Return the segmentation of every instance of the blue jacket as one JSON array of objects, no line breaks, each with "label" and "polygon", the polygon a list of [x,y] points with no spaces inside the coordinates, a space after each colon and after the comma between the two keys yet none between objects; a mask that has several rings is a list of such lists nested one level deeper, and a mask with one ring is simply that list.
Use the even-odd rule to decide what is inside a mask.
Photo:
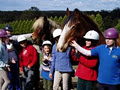
[{"label": "blue jacket", "polygon": [[55,69],[55,71],[66,72],[72,72],[73,71],[71,63],[70,54],[70,49],[72,48],[69,47],[66,52],[58,52],[56,49],[56,44],[55,44],[52,49],[52,61],[53,59],[50,71],[50,72],[52,75]]},{"label": "blue jacket", "polygon": [[95,48],[91,50],[92,55],[97,56],[99,56],[99,63],[98,78],[98,82],[103,84],[107,84],[114,85],[120,84],[120,47],[115,47],[111,50],[110,51],[110,47],[105,45],[102,45],[98,46]]},{"label": "blue jacket", "polygon": [[5,67],[6,67],[6,66],[8,62],[8,53],[6,47],[5,49],[5,44],[4,43],[0,43],[0,70]]}]

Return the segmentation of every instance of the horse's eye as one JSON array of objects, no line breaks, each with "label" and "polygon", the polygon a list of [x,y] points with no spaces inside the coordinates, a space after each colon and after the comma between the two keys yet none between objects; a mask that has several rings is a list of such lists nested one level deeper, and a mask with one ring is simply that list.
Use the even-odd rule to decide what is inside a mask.
[{"label": "horse's eye", "polygon": [[77,26],[73,26],[72,29],[75,29],[76,27]]}]

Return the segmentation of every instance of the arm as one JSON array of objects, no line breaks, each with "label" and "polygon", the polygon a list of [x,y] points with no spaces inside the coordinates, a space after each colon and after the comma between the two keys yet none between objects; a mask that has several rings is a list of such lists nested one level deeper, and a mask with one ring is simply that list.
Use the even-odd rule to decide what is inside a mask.
[{"label": "arm", "polygon": [[[19,35],[12,35],[10,38],[10,40],[17,40],[17,39]],[[30,34],[21,34],[24,35],[26,38],[31,37],[32,33],[28,33]]]},{"label": "arm", "polygon": [[79,60],[80,60],[80,63],[89,68],[94,68],[98,63],[98,59],[96,58],[92,58],[91,56],[91,59],[86,58],[88,57],[82,56],[81,57]]},{"label": "arm", "polygon": [[20,71],[23,71],[23,61],[22,56],[22,52],[20,52],[19,55],[19,59]]},{"label": "arm", "polygon": [[32,59],[32,61],[28,66],[28,68],[30,68],[35,65],[35,64],[37,61],[37,53],[36,49],[32,46],[31,50],[33,50],[31,52],[33,61]]},{"label": "arm", "polygon": [[77,55],[79,54],[72,51],[71,52],[71,56],[74,61],[80,61],[79,57],[80,59],[80,55]]},{"label": "arm", "polygon": [[76,49],[81,53],[84,55],[89,56],[91,56],[91,51],[89,50],[87,50],[83,48],[76,43],[76,41],[72,41],[71,43],[70,41],[70,45],[74,47]]},{"label": "arm", "polygon": [[6,49],[2,46],[0,46],[0,67],[5,67],[10,66],[6,63],[8,63],[8,54]]},{"label": "arm", "polygon": [[50,74],[53,74],[55,67],[55,63],[56,55],[55,54],[56,50],[55,46],[53,46],[52,53],[52,61],[50,70]]},{"label": "arm", "polygon": [[[78,56],[78,54],[73,51],[72,50],[71,55],[73,60],[76,61],[80,61],[78,62],[85,66],[89,68],[92,68],[96,66],[98,62],[98,59],[96,58],[90,57],[86,57],[82,55],[83,56]],[[77,54],[77,55],[76,56],[76,54]],[[88,59],[89,58],[91,59]]]}]

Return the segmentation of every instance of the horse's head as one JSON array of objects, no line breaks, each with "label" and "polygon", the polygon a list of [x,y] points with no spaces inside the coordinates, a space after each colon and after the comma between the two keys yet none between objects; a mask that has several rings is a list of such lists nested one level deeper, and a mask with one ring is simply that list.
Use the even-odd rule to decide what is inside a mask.
[{"label": "horse's head", "polygon": [[45,16],[46,17],[41,17],[34,22],[33,27],[34,31],[32,35],[33,43],[35,44],[39,44],[44,40],[48,40],[52,41],[53,37],[52,34],[54,29],[59,28],[59,25],[57,24],[53,21],[49,19]]},{"label": "horse's head", "polygon": [[65,51],[67,49],[69,41],[74,40],[76,40],[82,47],[84,44],[83,37],[87,31],[92,30],[94,30],[98,32],[100,36],[99,44],[104,43],[104,37],[102,33],[99,29],[97,25],[90,17],[85,14],[81,12],[77,9],[74,10],[72,14],[71,13],[67,8],[68,16],[65,22],[65,27],[64,25],[63,31],[58,42],[57,49],[60,49],[58,50],[62,52]]}]

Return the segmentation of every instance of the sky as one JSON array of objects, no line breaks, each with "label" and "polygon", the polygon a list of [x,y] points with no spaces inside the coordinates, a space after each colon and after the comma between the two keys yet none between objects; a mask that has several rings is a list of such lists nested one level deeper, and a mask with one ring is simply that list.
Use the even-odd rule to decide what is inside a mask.
[{"label": "sky", "polygon": [[82,11],[90,11],[94,10],[95,11],[108,10],[112,10],[116,8],[120,8],[120,0],[0,0],[0,11],[15,11],[13,10],[21,11],[30,9],[32,7],[36,7],[40,10],[42,11],[57,10],[66,10],[66,8],[70,8],[68,9],[73,10],[76,8],[77,8]]}]

